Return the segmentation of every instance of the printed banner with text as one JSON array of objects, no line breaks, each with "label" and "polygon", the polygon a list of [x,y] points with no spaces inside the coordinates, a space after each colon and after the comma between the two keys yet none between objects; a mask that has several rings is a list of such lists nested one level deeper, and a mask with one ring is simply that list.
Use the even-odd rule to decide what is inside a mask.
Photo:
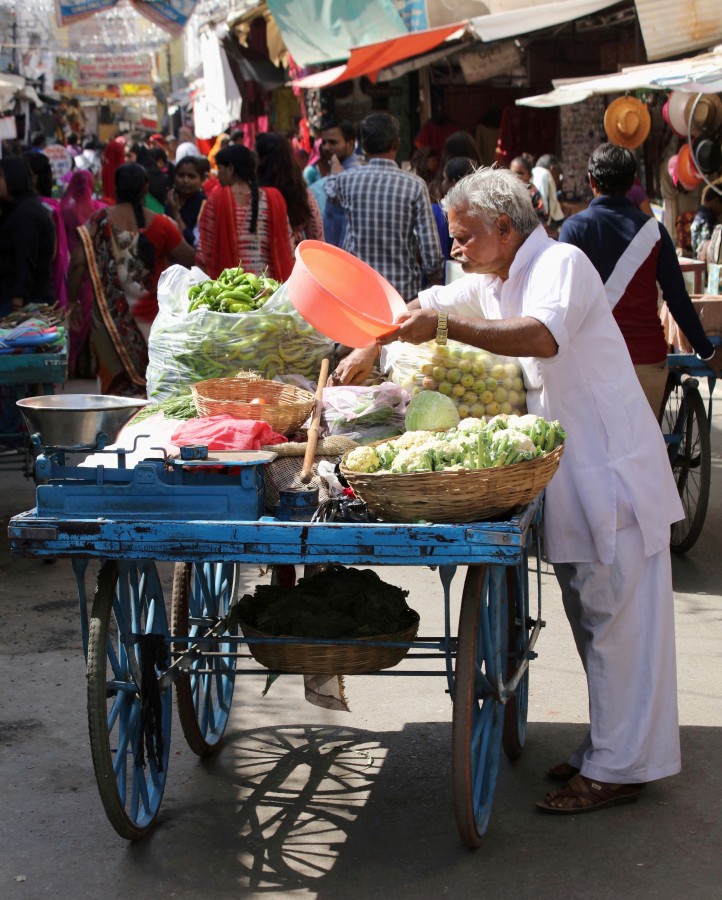
[{"label": "printed banner with text", "polygon": [[98,56],[88,59],[82,59],[78,61],[78,81],[81,86],[112,84],[116,83],[139,84],[149,84],[151,80],[151,63],[149,55],[116,54],[118,55]]}]

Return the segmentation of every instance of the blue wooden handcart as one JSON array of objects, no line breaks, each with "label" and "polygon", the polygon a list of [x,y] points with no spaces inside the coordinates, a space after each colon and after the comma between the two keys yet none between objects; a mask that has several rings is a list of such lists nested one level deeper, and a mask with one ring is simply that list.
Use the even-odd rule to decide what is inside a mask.
[{"label": "blue wooden handcart", "polygon": [[[353,566],[437,566],[444,592],[445,634],[400,643],[408,652],[400,667],[378,672],[383,675],[442,675],[453,699],[452,759],[455,812],[462,841],[478,847],[489,823],[502,747],[511,759],[519,756],[525,743],[529,664],[541,626],[541,580],[538,572],[535,615],[530,614],[528,560],[541,518],[541,497],[502,520],[455,525],[363,524],[280,521],[263,515],[262,460],[257,454],[172,459],[163,455],[126,468],[124,451],[113,455],[114,465],[76,466],[68,464],[68,447],[44,447],[37,464],[39,480],[36,508],[11,518],[9,530],[14,555],[71,559],[77,580],[82,634],[87,663],[90,744],[100,795],[111,825],[126,839],[141,839],[150,829],[159,811],[168,770],[173,684],[183,732],[193,752],[206,757],[218,749],[228,721],[236,677],[261,671],[256,665],[242,668],[253,643],[293,643],[293,638],[248,638],[241,633],[235,610],[240,564],[311,567],[331,563]],[[458,566],[467,566],[457,633],[451,631],[450,583]],[[156,565],[158,561],[175,562],[169,615]],[[88,563],[102,560],[89,616]],[[102,451],[108,436],[100,429],[93,451]],[[418,659],[437,659],[436,668],[419,670]],[[378,641],[378,646],[399,646],[399,642]],[[357,641],[323,642],[353,646]]]}]

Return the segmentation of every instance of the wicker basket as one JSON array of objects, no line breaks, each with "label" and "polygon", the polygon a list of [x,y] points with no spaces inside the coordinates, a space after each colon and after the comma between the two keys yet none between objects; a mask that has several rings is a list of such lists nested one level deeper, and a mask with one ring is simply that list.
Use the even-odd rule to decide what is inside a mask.
[{"label": "wicker basket", "polygon": [[[334,644],[312,644],[299,642],[291,644],[272,643],[266,644],[249,644],[249,650],[254,659],[267,669],[284,672],[328,674],[364,674],[394,667],[408,654],[408,648]],[[407,628],[399,632],[360,639],[365,642],[382,641],[412,642],[417,634],[420,616],[412,609],[414,620]],[[240,626],[246,638],[284,637],[293,640],[291,636],[266,634],[242,622]]]},{"label": "wicker basket", "polygon": [[[290,436],[306,421],[314,407],[314,395],[295,386],[270,381],[231,377],[205,380],[193,385],[191,389],[196,408],[200,416],[229,415],[236,418],[266,421],[276,432]],[[262,404],[249,403],[255,397],[267,401]]]},{"label": "wicker basket", "polygon": [[461,523],[482,520],[510,510],[519,505],[528,503],[542,491],[557,470],[563,450],[563,444],[545,456],[508,466],[475,470],[462,470],[397,474],[385,472],[368,474],[349,471],[341,462],[341,471],[356,495],[366,502],[371,512],[384,521],[393,522],[413,522],[422,520],[440,523]]}]

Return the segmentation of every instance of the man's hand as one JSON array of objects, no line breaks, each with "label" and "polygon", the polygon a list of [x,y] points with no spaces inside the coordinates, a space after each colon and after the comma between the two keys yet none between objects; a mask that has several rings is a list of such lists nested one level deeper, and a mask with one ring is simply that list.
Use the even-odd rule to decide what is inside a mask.
[{"label": "man's hand", "polygon": [[427,342],[435,338],[438,326],[438,314],[435,310],[427,309],[413,309],[408,312],[406,316],[400,317],[396,320],[400,325],[399,329],[387,335],[378,338],[377,343],[381,345],[391,343],[398,340],[414,344],[419,344]]},{"label": "man's hand", "polygon": [[329,386],[352,385],[360,385],[368,378],[378,357],[378,350],[376,346],[364,349],[356,349],[343,358],[328,380]]},{"label": "man's hand", "polygon": [[329,161],[330,163],[330,174],[335,175],[343,173],[344,171],[343,167],[336,154],[332,154]]}]

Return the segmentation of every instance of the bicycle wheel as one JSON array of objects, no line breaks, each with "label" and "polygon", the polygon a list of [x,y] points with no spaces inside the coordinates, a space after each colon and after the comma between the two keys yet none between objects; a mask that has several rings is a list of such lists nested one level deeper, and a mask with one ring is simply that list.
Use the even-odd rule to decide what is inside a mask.
[{"label": "bicycle wheel", "polygon": [[110,823],[122,837],[132,840],[142,838],[152,826],[160,807],[166,780],[170,744],[172,697],[170,688],[158,691],[157,678],[167,665],[168,628],[161,586],[154,562],[124,563],[106,561],[99,572],[90,623],[87,674],[88,719],[92,758],[101,799]]},{"label": "bicycle wheel", "polygon": [[[225,630],[214,642],[203,642],[200,650],[221,654],[212,656],[200,655],[192,660],[190,672],[178,678],[175,683],[178,717],[189,748],[200,757],[209,757],[219,748],[228,721],[234,689],[236,661],[234,643],[222,640],[224,636],[237,635],[239,627],[235,626],[230,630]],[[235,595],[239,567],[232,563],[207,563],[199,564],[180,562],[175,564],[171,610],[171,631],[173,635],[194,638],[207,632],[226,614]],[[185,642],[174,645],[174,655],[183,653],[189,645]]]},{"label": "bicycle wheel", "polygon": [[[525,559],[524,563],[506,570],[506,587],[508,602],[508,637],[506,681],[510,680],[525,657],[526,649],[529,640],[528,607],[528,579]],[[520,757],[525,743],[527,723],[529,684],[529,668],[527,667],[513,696],[508,699],[505,707],[502,743],[504,751],[509,759],[516,760]]]},{"label": "bicycle wheel", "polygon": [[662,427],[665,434],[679,438],[678,448],[670,453],[673,472],[685,514],[684,519],[672,525],[670,546],[673,552],[683,553],[689,550],[698,539],[703,527],[708,506],[711,474],[711,450],[709,429],[704,403],[696,387],[689,385],[682,386],[670,381],[666,389],[662,421]]},{"label": "bicycle wheel", "polygon": [[459,622],[452,724],[452,776],[456,822],[462,841],[471,848],[479,847],[488,826],[498,774],[504,718],[504,707],[498,698],[498,683],[506,672],[507,622],[507,607],[504,568],[482,566],[469,566],[463,590]]}]

